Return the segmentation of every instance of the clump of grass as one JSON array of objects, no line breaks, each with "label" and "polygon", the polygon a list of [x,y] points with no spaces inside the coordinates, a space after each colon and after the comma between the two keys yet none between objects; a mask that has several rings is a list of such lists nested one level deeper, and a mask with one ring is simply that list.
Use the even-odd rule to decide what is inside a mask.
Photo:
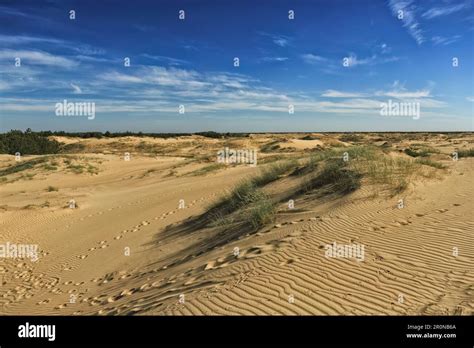
[{"label": "clump of grass", "polygon": [[224,226],[236,222],[249,221],[253,229],[257,229],[273,220],[276,212],[276,206],[260,188],[249,178],[237,185],[231,193],[221,199],[210,208],[211,221],[210,226]]},{"label": "clump of grass", "polygon": [[470,148],[472,149],[465,150],[461,150],[457,151],[458,155],[458,158],[465,157],[474,157],[474,148]]},{"label": "clump of grass", "polygon": [[364,174],[370,179],[372,183],[384,185],[388,187],[392,194],[396,194],[401,192],[408,187],[408,180],[420,170],[420,164],[410,159],[402,158],[393,158],[382,155],[378,160],[368,162],[366,167],[362,169]]},{"label": "clump of grass", "polygon": [[347,133],[349,134],[344,134],[339,137],[339,140],[345,142],[359,142],[363,140],[364,139],[360,136],[356,134]]},{"label": "clump of grass", "polygon": [[438,169],[445,169],[446,167],[442,164],[439,162],[434,161],[426,158],[418,158],[414,161],[417,163],[422,164],[420,165],[425,165]]},{"label": "clump of grass", "polygon": [[36,165],[45,162],[47,159],[43,157],[26,161],[22,161],[16,164],[1,170],[0,171],[0,176],[3,176],[23,171],[34,168]]},{"label": "clump of grass", "polygon": [[326,163],[323,169],[314,177],[304,183],[302,189],[303,193],[309,191],[326,186],[328,186],[332,192],[343,193],[348,193],[354,191],[360,187],[360,183],[361,175],[353,170],[346,168],[346,163],[342,160],[334,160]]},{"label": "clump of grass", "polygon": [[371,146],[352,146],[351,148],[345,149],[349,156],[349,160],[356,159],[371,160],[375,160],[377,156],[377,153],[375,148]]},{"label": "clump of grass", "polygon": [[222,163],[215,163],[208,165],[201,168],[189,174],[196,176],[204,175],[218,170],[226,167],[226,165]]},{"label": "clump of grass", "polygon": [[439,151],[430,147],[425,146],[419,148],[411,147],[404,150],[405,154],[406,154],[412,157],[427,157],[432,154],[437,153],[439,153]]},{"label": "clump of grass", "polygon": [[254,229],[258,229],[263,226],[274,221],[275,218],[276,208],[275,204],[265,195],[259,195],[257,200],[252,204],[247,213],[247,221],[249,221]]},{"label": "clump of grass", "polygon": [[[376,160],[376,149],[371,146],[354,146],[349,148],[343,147],[326,149],[326,150],[312,154],[309,158],[308,162],[304,167],[298,168],[291,174],[296,175],[305,175],[315,171],[320,163],[324,161],[331,160],[340,160],[344,158],[347,152],[347,158],[349,162],[353,163],[357,163],[361,161]],[[353,166],[357,169],[357,164]]]},{"label": "clump of grass", "polygon": [[302,136],[301,140],[319,140],[319,138],[313,135],[307,135],[303,137]]},{"label": "clump of grass", "polygon": [[29,173],[22,175],[22,178],[29,180],[32,180],[33,178],[36,174],[32,173]]},{"label": "clump of grass", "polygon": [[262,159],[259,159],[258,163],[261,164],[267,164],[279,161],[285,159],[285,157],[281,155],[269,155]]},{"label": "clump of grass", "polygon": [[272,141],[272,142],[265,144],[262,147],[261,145],[260,151],[264,153],[267,153],[275,151],[280,149],[280,147],[278,144],[279,141]]},{"label": "clump of grass", "polygon": [[93,165],[88,164],[87,168],[87,172],[91,174],[98,174],[98,172],[99,172],[97,167],[91,166]]},{"label": "clump of grass", "polygon": [[46,189],[48,192],[52,192],[60,190],[59,189],[53,186],[48,186],[48,188]]},{"label": "clump of grass", "polygon": [[57,167],[49,163],[47,163],[43,165],[43,168],[46,170],[57,170]]},{"label": "clump of grass", "polygon": [[227,203],[227,210],[232,211],[236,210],[257,200],[258,200],[258,196],[260,192],[254,182],[250,180],[245,180],[236,186],[234,190],[233,190],[228,198]]},{"label": "clump of grass", "polygon": [[85,167],[83,165],[79,164],[71,164],[67,166],[67,169],[70,169],[73,173],[78,174],[84,173],[83,172]]},{"label": "clump of grass", "polygon": [[278,179],[282,175],[295,168],[298,166],[298,162],[295,158],[291,160],[289,160],[273,164],[267,167],[262,170],[261,174],[254,178],[252,180],[255,185],[256,186],[260,187],[265,185]]}]

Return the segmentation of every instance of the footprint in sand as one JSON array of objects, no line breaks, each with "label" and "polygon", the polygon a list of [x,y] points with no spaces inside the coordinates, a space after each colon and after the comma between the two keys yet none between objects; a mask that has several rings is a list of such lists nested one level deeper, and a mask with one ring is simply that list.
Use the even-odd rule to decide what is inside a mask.
[{"label": "footprint in sand", "polygon": [[120,294],[121,297],[125,296],[129,296],[135,293],[136,291],[137,293],[137,289],[133,288],[131,289],[124,289]]}]

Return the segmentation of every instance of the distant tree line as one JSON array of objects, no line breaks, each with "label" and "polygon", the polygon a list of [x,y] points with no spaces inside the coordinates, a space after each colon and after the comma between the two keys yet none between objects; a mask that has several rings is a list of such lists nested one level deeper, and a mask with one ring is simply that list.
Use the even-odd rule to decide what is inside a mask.
[{"label": "distant tree line", "polygon": [[13,155],[18,152],[22,155],[31,154],[35,155],[40,154],[50,154],[59,153],[61,146],[59,142],[52,140],[38,133],[32,132],[29,128],[24,132],[17,130],[12,130],[8,133],[0,134],[0,153]]},{"label": "distant tree line", "polygon": [[50,131],[45,131],[33,132],[29,127],[26,131],[16,130],[12,130],[6,133],[0,134],[0,153],[9,154],[13,155],[18,152],[23,155],[32,154],[52,154],[60,152],[62,148],[61,144],[54,140],[48,139],[49,136],[54,136],[78,137],[83,139],[90,138],[114,138],[127,136],[140,137],[168,138],[182,136],[198,135],[211,138],[244,137],[249,137],[248,133],[219,133],[211,131],[194,133],[164,133],[122,132],[116,132],[112,133],[108,131],[104,132],[80,132]]},{"label": "distant tree line", "polygon": [[212,131],[201,132],[193,133],[155,133],[133,132],[128,131],[126,132],[112,132],[114,133],[108,131],[104,132],[79,132],[51,131],[39,131],[41,132],[36,132],[36,134],[47,137],[48,136],[65,136],[69,137],[90,138],[112,138],[129,136],[138,137],[168,138],[181,136],[185,136],[198,135],[211,138],[241,137],[247,137],[250,135],[247,133],[220,133]]}]

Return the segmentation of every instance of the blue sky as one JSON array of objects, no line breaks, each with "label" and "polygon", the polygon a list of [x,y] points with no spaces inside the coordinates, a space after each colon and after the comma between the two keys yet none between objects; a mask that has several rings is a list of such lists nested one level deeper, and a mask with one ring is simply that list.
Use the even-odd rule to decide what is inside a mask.
[{"label": "blue sky", "polygon": [[[35,130],[181,132],[212,130],[237,132],[292,131],[425,131],[473,130],[474,76],[473,58],[474,2],[463,0],[329,0],[179,1],[3,1],[0,6],[0,131],[31,128]],[[94,120],[84,117],[59,117],[55,115],[55,104],[65,99],[69,102],[95,102],[96,114]],[[380,116],[381,102],[420,102],[420,118]],[[180,9],[185,11],[185,20],[178,19]],[[185,105],[185,114],[178,113],[179,105]],[[130,67],[123,66],[125,57],[130,58]],[[69,19],[70,9],[75,11],[76,19]],[[240,66],[234,67],[234,57],[239,57]],[[452,59],[458,58],[459,65],[453,68]],[[21,66],[15,66],[15,58],[21,58]],[[294,19],[287,18],[290,10],[294,10]],[[288,113],[289,105],[294,105],[294,114]],[[342,65],[345,57],[350,66]]]}]

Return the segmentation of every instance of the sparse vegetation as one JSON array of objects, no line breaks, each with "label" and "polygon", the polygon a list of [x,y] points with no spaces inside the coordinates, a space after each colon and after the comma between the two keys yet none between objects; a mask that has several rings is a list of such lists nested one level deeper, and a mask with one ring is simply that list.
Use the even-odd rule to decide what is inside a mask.
[{"label": "sparse vegetation", "polygon": [[250,207],[247,213],[248,219],[254,229],[258,229],[263,226],[274,221],[275,217],[276,209],[275,205],[266,195],[262,194],[258,198]]},{"label": "sparse vegetation", "polygon": [[21,161],[16,164],[13,165],[4,169],[0,170],[0,176],[3,176],[19,172],[33,168],[38,164],[43,163],[47,160],[47,158],[43,158],[39,157],[41,158],[30,159],[32,160]]},{"label": "sparse vegetation", "polygon": [[298,162],[295,158],[291,160],[288,160],[269,165],[269,166],[264,168],[258,176],[252,179],[252,181],[258,188],[278,179],[282,175],[295,168],[298,166]]},{"label": "sparse vegetation", "polygon": [[71,170],[72,172],[76,174],[82,174],[85,168],[83,165],[79,164],[69,164],[67,167],[67,169]]},{"label": "sparse vegetation", "polygon": [[49,163],[47,163],[43,165],[43,168],[46,170],[51,170],[49,171],[56,170],[57,170],[57,166],[53,165]]},{"label": "sparse vegetation", "polygon": [[339,140],[345,142],[360,142],[364,139],[359,135],[350,133],[345,133],[339,137]]},{"label": "sparse vegetation", "polygon": [[329,186],[331,191],[337,193],[349,193],[359,188],[361,175],[354,171],[347,168],[346,163],[342,160],[332,160],[327,162],[322,170],[315,176],[306,181],[303,185],[301,191],[303,193],[325,186]]},{"label": "sparse vegetation", "polygon": [[404,150],[404,152],[408,155],[412,157],[426,157],[434,153],[439,153],[439,151],[427,146],[423,146],[421,147],[411,147]]},{"label": "sparse vegetation", "polygon": [[458,158],[467,157],[474,157],[474,148],[470,148],[472,149],[463,150],[459,150],[457,151],[458,155]]},{"label": "sparse vegetation", "polygon": [[442,164],[439,162],[434,161],[426,158],[417,158],[415,162],[421,164],[421,165],[425,165],[438,169],[445,169],[446,167]]},{"label": "sparse vegetation", "polygon": [[214,164],[207,165],[197,170],[190,173],[191,175],[198,176],[203,175],[222,169],[226,167],[226,165],[222,163],[212,163]]},{"label": "sparse vegetation", "polygon": [[280,141],[272,141],[272,142],[262,145],[260,149],[261,152],[266,153],[272,152],[276,151],[280,149],[280,147],[278,143]]},{"label": "sparse vegetation", "polygon": [[319,140],[319,138],[313,135],[307,135],[303,137],[302,136],[301,140]]},{"label": "sparse vegetation", "polygon": [[52,192],[60,190],[59,189],[53,186],[48,186],[48,188],[46,189],[48,192]]}]

